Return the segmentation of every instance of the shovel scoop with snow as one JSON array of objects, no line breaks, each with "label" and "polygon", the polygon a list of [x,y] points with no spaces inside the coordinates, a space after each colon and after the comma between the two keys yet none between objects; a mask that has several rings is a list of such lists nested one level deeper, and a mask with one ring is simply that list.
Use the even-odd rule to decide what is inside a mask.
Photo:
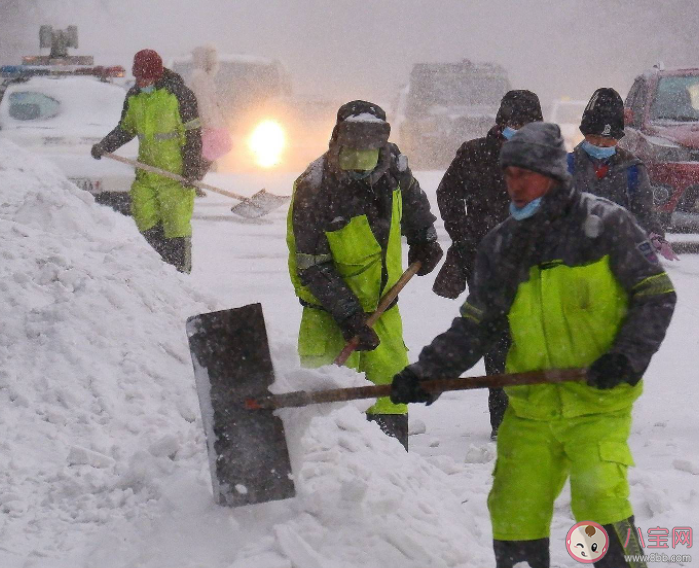
[{"label": "shovel scoop with snow", "polygon": [[[235,507],[294,497],[295,490],[283,424],[280,418],[273,415],[275,409],[390,396],[391,385],[344,388],[310,392],[300,391],[273,395],[267,388],[275,381],[261,304],[253,304],[239,308],[197,315],[187,319],[187,330],[206,437],[215,500],[218,504]],[[585,380],[585,369],[537,371],[525,373],[424,381],[421,385],[426,390],[436,393],[448,391]]]}]

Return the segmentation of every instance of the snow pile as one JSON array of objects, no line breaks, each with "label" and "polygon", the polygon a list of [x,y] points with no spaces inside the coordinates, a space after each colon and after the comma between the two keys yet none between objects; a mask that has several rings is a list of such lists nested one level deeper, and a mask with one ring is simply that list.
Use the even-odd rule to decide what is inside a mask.
[{"label": "snow pile", "polygon": [[[226,307],[201,293],[171,267],[163,264],[134,228],[132,220],[95,205],[92,197],[73,186],[50,164],[41,163],[12,144],[0,140],[0,163],[2,264],[0,271],[0,423],[4,434],[0,444],[0,565],[8,568],[109,567],[305,568],[366,566],[449,567],[485,564],[490,557],[488,540],[449,482],[454,462],[441,469],[410,453],[365,420],[362,411],[370,402],[283,411],[299,494],[296,499],[228,510],[214,505],[184,325],[187,316]],[[300,370],[292,343],[272,345],[280,390],[362,384],[365,379],[346,369]]]}]

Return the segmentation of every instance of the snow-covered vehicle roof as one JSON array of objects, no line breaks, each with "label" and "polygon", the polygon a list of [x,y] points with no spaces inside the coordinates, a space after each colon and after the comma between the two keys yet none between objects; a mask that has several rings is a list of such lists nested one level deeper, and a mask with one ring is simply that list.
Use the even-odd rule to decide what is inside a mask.
[{"label": "snow-covered vehicle roof", "polygon": [[123,88],[91,76],[68,76],[46,77],[37,76],[13,81],[7,87],[0,103],[0,137],[42,154],[57,165],[77,185],[95,194],[105,191],[125,192],[129,190],[133,173],[128,167],[108,160],[97,162],[90,156],[90,148],[118,124],[125,95]]}]

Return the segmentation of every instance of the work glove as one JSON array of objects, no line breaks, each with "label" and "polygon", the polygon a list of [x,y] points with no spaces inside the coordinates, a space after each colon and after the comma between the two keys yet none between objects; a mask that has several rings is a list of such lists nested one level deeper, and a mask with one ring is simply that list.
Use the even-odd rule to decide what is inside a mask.
[{"label": "work glove", "polygon": [[378,347],[380,340],[375,331],[366,324],[366,314],[362,313],[357,313],[342,321],[339,325],[343,336],[346,342],[350,342],[353,338],[357,337],[359,342],[355,349],[358,351],[372,351]]},{"label": "work glove", "polygon": [[428,406],[432,404],[438,398],[441,393],[433,394],[422,389],[420,384],[421,380],[417,373],[410,368],[412,367],[407,367],[394,376],[391,386],[390,401],[395,404],[424,403]]},{"label": "work glove", "polygon": [[408,263],[412,264],[417,261],[421,262],[421,267],[417,274],[419,276],[426,275],[433,271],[443,256],[443,252],[441,247],[437,241],[425,242],[427,243],[414,244],[410,246],[408,256]]},{"label": "work glove", "polygon": [[433,287],[434,294],[450,299],[456,299],[465,291],[469,275],[469,269],[467,255],[464,245],[457,243],[452,243],[447,252],[446,259],[439,272],[435,280]]},{"label": "work glove", "polygon": [[673,261],[675,260],[679,260],[679,258],[674,251],[671,246],[669,242],[659,235],[655,233],[650,233],[649,238],[652,244],[658,253],[662,255],[665,259]]},{"label": "work glove", "polygon": [[97,143],[92,146],[91,150],[91,154],[94,159],[100,160],[105,152],[105,151],[101,143]]},{"label": "work glove", "polygon": [[587,370],[587,385],[603,390],[610,389],[624,382],[634,386],[640,381],[641,377],[632,367],[630,362],[626,355],[619,353],[606,353],[597,359]]}]

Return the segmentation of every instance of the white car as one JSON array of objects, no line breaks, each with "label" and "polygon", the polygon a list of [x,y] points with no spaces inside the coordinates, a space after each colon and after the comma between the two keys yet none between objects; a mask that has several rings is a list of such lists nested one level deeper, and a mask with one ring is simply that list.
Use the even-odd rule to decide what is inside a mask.
[{"label": "white car", "polygon": [[559,125],[564,139],[567,151],[571,152],[584,138],[579,129],[581,123],[583,111],[587,105],[587,101],[559,99],[552,102],[550,121]]},{"label": "white car", "polygon": [[[108,204],[124,212],[128,212],[128,193],[134,177],[133,169],[123,164],[104,158],[98,161],[93,159],[90,154],[91,146],[100,140],[117,125],[120,118],[126,92],[123,88],[88,75],[69,75],[61,74],[56,76],[32,76],[6,80],[6,89],[0,103],[0,136],[44,156],[58,166],[70,180],[83,189],[93,194],[98,202]],[[133,141],[119,152],[127,157],[135,157],[137,152],[137,142]]]}]

